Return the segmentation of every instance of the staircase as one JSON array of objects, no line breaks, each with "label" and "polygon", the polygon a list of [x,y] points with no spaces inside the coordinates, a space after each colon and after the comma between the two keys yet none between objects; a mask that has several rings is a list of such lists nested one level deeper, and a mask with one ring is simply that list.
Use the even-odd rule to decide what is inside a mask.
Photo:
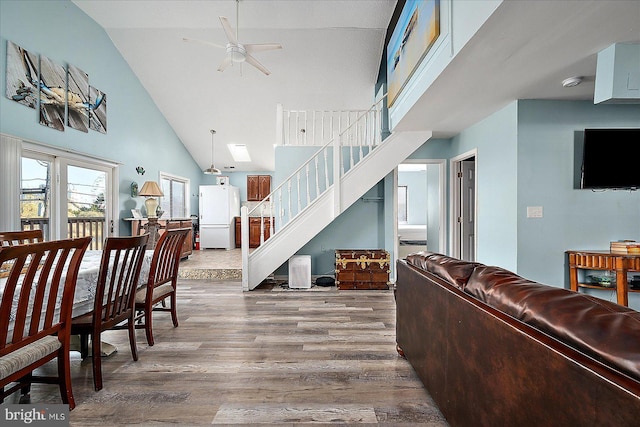
[{"label": "staircase", "polygon": [[[245,292],[253,289],[396,167],[432,136],[430,131],[410,132],[395,132],[382,141],[380,101],[369,110],[340,126],[336,136],[329,134],[331,139],[275,189],[251,211],[243,206],[241,213],[242,262],[243,266],[242,285]],[[249,254],[249,216],[260,216],[262,244]],[[270,237],[264,241],[264,224],[270,224]],[[307,129],[296,123],[296,129]]]}]

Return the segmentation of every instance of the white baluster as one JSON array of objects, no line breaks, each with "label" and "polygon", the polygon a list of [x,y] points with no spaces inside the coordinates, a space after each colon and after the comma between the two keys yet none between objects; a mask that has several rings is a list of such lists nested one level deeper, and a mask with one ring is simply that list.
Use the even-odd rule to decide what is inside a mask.
[{"label": "white baluster", "polygon": [[328,148],[325,148],[324,153],[324,166],[325,186],[325,190],[329,188],[329,181],[328,162]]},{"label": "white baluster", "polygon": [[309,163],[307,163],[306,168],[306,186],[307,198],[307,202],[305,207],[310,205],[311,202],[310,197],[310,192],[309,173]]},{"label": "white baluster", "polygon": [[297,189],[297,209],[296,216],[300,213],[301,209],[301,204],[300,185],[300,172],[298,171],[297,175],[296,173]]},{"label": "white baluster", "polygon": [[275,234],[275,230],[274,209],[274,203],[272,199],[270,197],[269,201],[269,205],[270,231],[270,237],[274,235]]},{"label": "white baluster", "polygon": [[279,221],[279,224],[283,225],[284,219],[284,213],[282,199],[282,186],[278,191],[278,205],[279,209],[277,213]]},{"label": "white baluster", "polygon": [[290,145],[291,144],[290,133],[291,115],[291,111],[287,109],[286,116],[286,128],[285,135],[286,145]]},{"label": "white baluster", "polygon": [[320,193],[319,178],[318,166],[319,164],[319,158],[317,155],[314,160],[315,166],[315,174],[316,194],[316,198],[318,197]]},{"label": "white baluster", "polygon": [[291,180],[288,180],[287,184],[288,188],[288,222],[292,221],[291,220]]},{"label": "white baluster", "polygon": [[260,243],[261,245],[264,244],[264,205],[262,205],[260,220]]},{"label": "white baluster", "polygon": [[316,145],[316,110],[313,111],[312,120],[312,144],[315,145]]}]

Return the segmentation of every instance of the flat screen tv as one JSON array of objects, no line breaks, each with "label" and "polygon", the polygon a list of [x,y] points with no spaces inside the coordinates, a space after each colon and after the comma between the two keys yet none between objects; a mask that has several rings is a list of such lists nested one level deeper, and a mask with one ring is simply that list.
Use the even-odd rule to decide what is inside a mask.
[{"label": "flat screen tv", "polygon": [[640,189],[640,129],[584,129],[584,140],[581,187],[585,189]]}]

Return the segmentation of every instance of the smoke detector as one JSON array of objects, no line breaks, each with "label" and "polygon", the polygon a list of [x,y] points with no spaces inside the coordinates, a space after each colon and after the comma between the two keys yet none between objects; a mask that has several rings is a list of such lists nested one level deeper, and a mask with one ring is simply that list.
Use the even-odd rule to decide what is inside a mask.
[{"label": "smoke detector", "polygon": [[575,77],[570,77],[562,81],[562,86],[565,87],[573,87],[578,85],[583,81],[583,77],[581,76],[573,76]]}]

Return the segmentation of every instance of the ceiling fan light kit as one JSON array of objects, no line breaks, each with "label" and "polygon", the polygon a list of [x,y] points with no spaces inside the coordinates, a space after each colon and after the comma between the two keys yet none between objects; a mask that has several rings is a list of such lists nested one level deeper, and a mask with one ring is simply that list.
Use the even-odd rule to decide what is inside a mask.
[{"label": "ceiling fan light kit", "polygon": [[235,34],[227,18],[223,16],[219,16],[220,21],[228,41],[225,47],[215,43],[195,39],[183,38],[184,42],[193,41],[207,45],[220,48],[224,48],[226,51],[225,57],[218,67],[218,71],[222,72],[230,65],[234,63],[241,63],[246,62],[250,64],[266,75],[272,74],[269,70],[252,55],[257,52],[261,52],[271,50],[282,49],[282,45],[275,43],[251,44],[243,44],[238,41],[239,13],[239,0],[236,0],[236,31]]}]

